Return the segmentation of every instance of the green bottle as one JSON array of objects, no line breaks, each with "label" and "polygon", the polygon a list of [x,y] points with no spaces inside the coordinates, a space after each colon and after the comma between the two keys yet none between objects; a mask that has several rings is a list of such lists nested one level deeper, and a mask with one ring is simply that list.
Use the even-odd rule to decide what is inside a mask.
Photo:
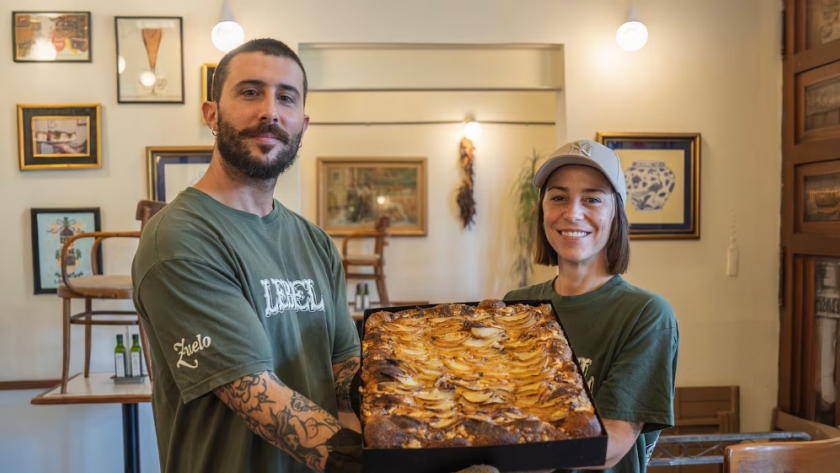
[{"label": "green bottle", "polygon": [[362,298],[362,303],[363,309],[369,309],[370,307],[370,298],[368,290],[368,285],[366,282],[363,287]]},{"label": "green bottle", "polygon": [[117,344],[114,352],[115,360],[115,373],[116,377],[126,377],[126,351],[125,347],[123,343],[123,334],[116,334]]},{"label": "green bottle", "polygon": [[141,350],[139,342],[139,334],[132,334],[132,345],[130,351],[130,376],[137,377],[142,376],[141,365]]}]

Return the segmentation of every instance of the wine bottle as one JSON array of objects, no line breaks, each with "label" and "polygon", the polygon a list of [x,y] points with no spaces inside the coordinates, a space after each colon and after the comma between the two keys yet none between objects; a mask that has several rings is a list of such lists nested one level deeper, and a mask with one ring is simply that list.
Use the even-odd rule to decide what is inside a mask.
[{"label": "wine bottle", "polygon": [[129,376],[138,377],[142,376],[141,365],[141,348],[139,342],[139,334],[132,334],[132,345],[130,349],[130,368],[131,372]]},{"label": "wine bottle", "polygon": [[362,305],[364,309],[369,309],[370,307],[370,298],[368,290],[368,285],[369,284],[365,283],[363,288],[362,297]]},{"label": "wine bottle", "polygon": [[116,377],[126,377],[126,352],[125,347],[123,343],[123,334],[116,334],[117,344],[114,352],[115,366],[115,373]]},{"label": "wine bottle", "polygon": [[363,304],[363,300],[361,284],[357,282],[356,287],[355,298],[354,303],[354,307],[356,311],[364,310]]}]

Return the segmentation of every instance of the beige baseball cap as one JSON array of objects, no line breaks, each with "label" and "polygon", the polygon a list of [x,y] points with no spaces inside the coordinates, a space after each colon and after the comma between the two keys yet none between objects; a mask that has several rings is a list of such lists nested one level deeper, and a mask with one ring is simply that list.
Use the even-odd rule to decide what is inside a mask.
[{"label": "beige baseball cap", "polygon": [[624,174],[617,154],[609,148],[595,141],[589,140],[578,140],[567,144],[554,151],[536,173],[534,181],[535,186],[541,189],[552,173],[561,166],[574,164],[592,167],[602,172],[612,185],[621,198],[622,204],[626,204],[626,186]]}]

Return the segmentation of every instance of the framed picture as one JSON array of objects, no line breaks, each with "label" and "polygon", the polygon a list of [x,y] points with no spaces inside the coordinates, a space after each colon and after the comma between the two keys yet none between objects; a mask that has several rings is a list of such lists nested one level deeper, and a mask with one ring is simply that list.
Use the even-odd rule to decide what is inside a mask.
[{"label": "framed picture", "polygon": [[101,104],[57,104],[51,105],[17,104],[18,120],[19,166],[21,170],[84,168],[101,168]]},{"label": "framed picture", "polygon": [[203,176],[211,161],[213,146],[169,146],[167,147],[146,147],[147,157],[148,193],[151,200],[170,202],[177,196],[179,192],[191,186]]},{"label": "framed picture", "polygon": [[88,62],[92,61],[90,18],[90,12],[48,12],[14,11],[12,15],[13,41],[13,58],[15,62]]},{"label": "framed picture", "polygon": [[840,231],[840,161],[837,160],[800,165],[795,166],[795,232],[835,234]]},{"label": "framed picture", "polygon": [[805,141],[840,137],[840,62],[836,62],[798,74],[795,79],[795,100],[796,144]]},{"label": "framed picture", "polygon": [[835,0],[804,0],[806,12],[799,13],[804,19],[807,26],[800,29],[805,31],[805,48],[810,49],[840,39],[840,4]]},{"label": "framed picture", "polygon": [[215,63],[206,63],[202,65],[201,72],[201,101],[212,101],[212,83],[213,75],[215,72],[217,64]]},{"label": "framed picture", "polygon": [[421,236],[427,233],[426,206],[426,158],[317,158],[317,223],[331,235],[343,235],[360,230],[372,230],[379,215],[389,215],[392,221],[388,231],[393,235],[404,235]]},{"label": "framed picture", "polygon": [[699,133],[608,133],[597,133],[596,140],[615,151],[620,158],[627,186],[627,200],[625,208],[630,225],[630,238],[635,239],[700,239],[700,148],[701,138]]},{"label": "framed picture", "polygon": [[183,58],[183,33],[181,17],[115,17],[117,60],[118,103],[184,103]]},{"label": "framed picture", "polygon": [[[34,294],[56,294],[61,278],[61,269],[60,252],[64,241],[77,234],[100,231],[100,208],[31,208],[31,217],[34,284]],[[67,254],[64,262],[67,266],[68,277],[73,278],[92,275],[91,257],[95,257],[97,267],[102,268],[102,253],[100,244],[95,255],[91,254],[93,239],[84,238],[73,243]]]}]

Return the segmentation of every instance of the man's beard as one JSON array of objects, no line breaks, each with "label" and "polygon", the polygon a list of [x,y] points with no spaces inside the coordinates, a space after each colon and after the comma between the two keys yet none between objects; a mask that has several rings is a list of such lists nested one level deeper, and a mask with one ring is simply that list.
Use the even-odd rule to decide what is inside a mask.
[{"label": "man's beard", "polygon": [[[237,131],[232,124],[225,121],[219,112],[218,117],[218,134],[216,144],[217,148],[226,168],[233,171],[250,180],[271,181],[276,180],[278,176],[290,167],[295,161],[302,137],[303,131],[295,135],[291,135],[274,123],[266,123],[258,126]],[[271,134],[285,144],[276,154],[275,159],[264,159],[253,156],[249,151],[245,139],[267,133]],[[277,145],[265,144],[257,145],[263,153],[268,153]]]}]

